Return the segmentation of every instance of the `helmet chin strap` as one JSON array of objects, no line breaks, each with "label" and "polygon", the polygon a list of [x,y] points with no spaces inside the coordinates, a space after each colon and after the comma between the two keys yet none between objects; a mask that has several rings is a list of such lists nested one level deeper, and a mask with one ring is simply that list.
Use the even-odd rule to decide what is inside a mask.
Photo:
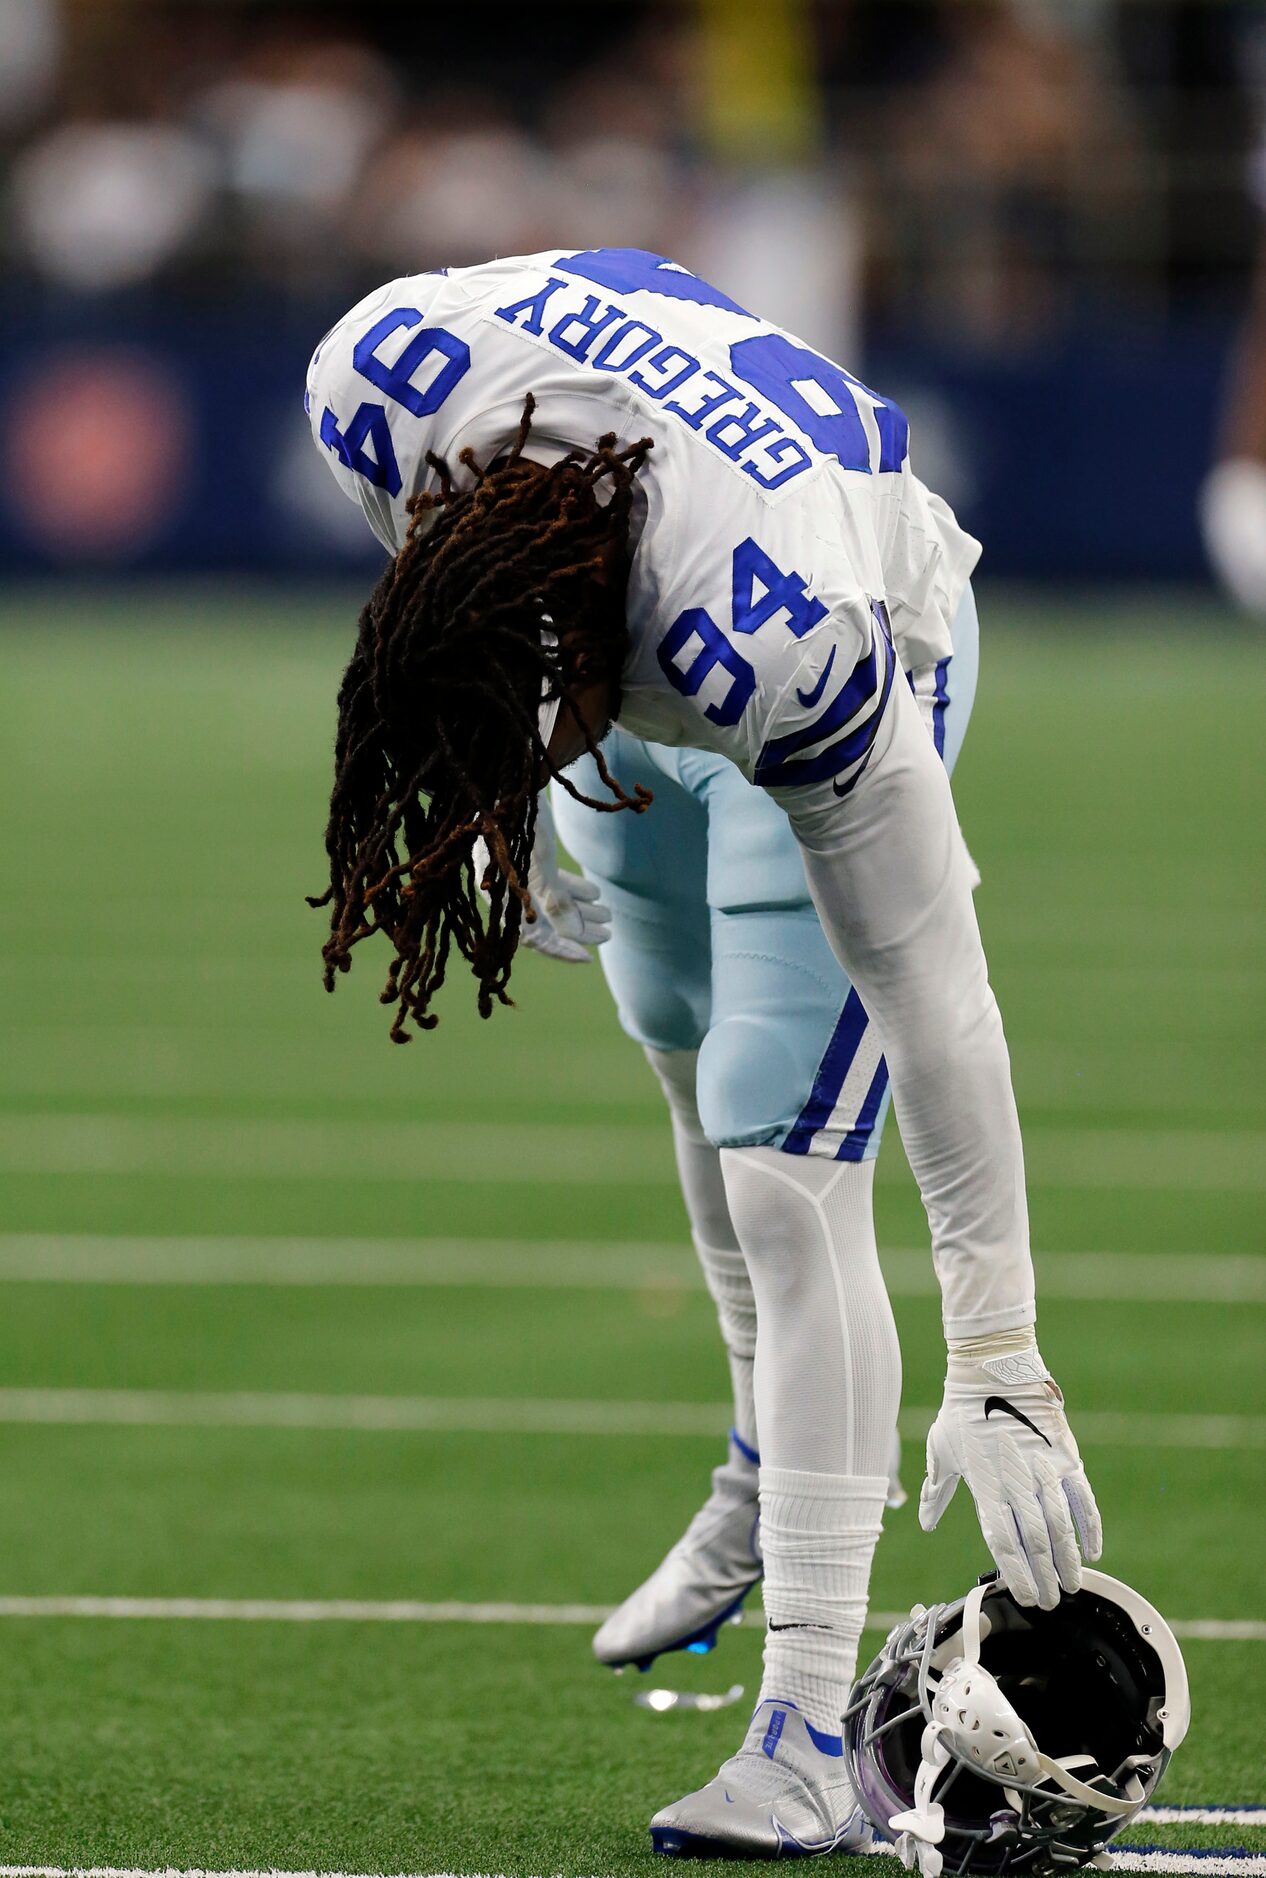
[{"label": "helmet chin strap", "polygon": [[[1072,1799],[1112,1817],[1133,1814],[1138,1801],[1116,1798],[1086,1783],[1039,1748],[1032,1733],[979,1658],[982,1642],[990,1627],[982,1608],[989,1586],[980,1584],[966,1597],[961,1618],[962,1654],[944,1672],[928,1706],[930,1717],[921,1738],[921,1760],[914,1784],[914,1807],[890,1818],[890,1828],[901,1835],[896,1848],[908,1869],[916,1863],[924,1878],[939,1878],[943,1857],[937,1849],[946,1834],[944,1808],[932,1800],[933,1787],[952,1760],[1001,1780],[1011,1803],[1018,1806],[1018,1796],[1006,1781],[1008,1773],[1030,1793],[1040,1778],[1051,1781]],[[1012,1765],[999,1767],[981,1758],[980,1738],[1003,1742],[992,1754],[995,1762],[1005,1757]]]},{"label": "helmet chin strap", "polygon": [[991,1628],[986,1621],[982,1632],[983,1603],[988,1585],[977,1584],[968,1595],[965,1601],[962,1619],[963,1659],[974,1665],[979,1665],[981,1645]]},{"label": "helmet chin strap", "polygon": [[1140,1802],[1136,1800],[1118,1799],[1082,1782],[1064,1766],[1039,1751],[1038,1760],[1044,1772],[1072,1797],[1106,1814],[1125,1815],[1133,1813]]}]

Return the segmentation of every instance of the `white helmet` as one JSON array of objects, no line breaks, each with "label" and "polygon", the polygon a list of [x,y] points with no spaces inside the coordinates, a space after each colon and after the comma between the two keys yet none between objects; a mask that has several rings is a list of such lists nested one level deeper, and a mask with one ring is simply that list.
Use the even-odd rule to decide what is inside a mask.
[{"label": "white helmet", "polygon": [[964,1598],[927,1610],[918,1605],[856,1684],[844,1720],[844,1755],[858,1799],[879,1833],[894,1841],[907,1868],[917,1865],[923,1878],[949,1873],[1041,1875],[1112,1863],[1105,1847],[1149,1800],[1189,1723],[1188,1683],[1181,1652],[1169,1626],[1140,1595],[1102,1572],[1084,1570],[1082,1589],[1050,1611],[1018,1605],[992,1573]]}]

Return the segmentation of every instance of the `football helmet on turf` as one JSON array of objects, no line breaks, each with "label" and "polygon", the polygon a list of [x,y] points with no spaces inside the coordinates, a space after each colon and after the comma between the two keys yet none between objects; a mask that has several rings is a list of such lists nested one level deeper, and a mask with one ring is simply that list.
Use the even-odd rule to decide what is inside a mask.
[{"label": "football helmet on turf", "polygon": [[1138,1593],[1101,1572],[1086,1569],[1080,1589],[1049,1611],[1019,1604],[992,1573],[954,1603],[916,1609],[891,1632],[881,1652],[855,1685],[843,1725],[846,1769],[871,1823],[924,1878],[942,1873],[1043,1875],[1070,1871],[1089,1863],[1110,1867],[1107,1845],[1149,1801],[1189,1722],[1189,1694],[1183,1657],[1168,1625]]}]

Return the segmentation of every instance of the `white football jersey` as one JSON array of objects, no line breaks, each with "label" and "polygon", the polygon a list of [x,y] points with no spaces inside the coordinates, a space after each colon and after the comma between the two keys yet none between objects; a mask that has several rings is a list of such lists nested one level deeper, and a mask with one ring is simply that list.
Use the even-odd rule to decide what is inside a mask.
[{"label": "white football jersey", "polygon": [[529,391],[537,401],[528,454],[548,461],[612,432],[619,446],[654,439],[640,485],[626,609],[630,633],[619,722],[636,736],[720,751],[786,808],[823,926],[882,1037],[907,1153],[928,1212],[951,1338],[1031,1323],[1034,1303],[1020,1139],[1006,1049],[972,907],[970,871],[944,770],[896,664],[911,671],[951,655],[950,625],[980,549],[911,472],[903,414],[829,360],[663,257],[628,248],[549,253],[396,280],[368,297],[326,336],[309,366],[307,403],[314,434],[336,475],[390,551],[404,541],[410,498],[438,482],[428,452],[459,474],[463,449],[486,465],[513,446]]},{"label": "white football jersey", "polygon": [[832,362],[663,257],[633,249],[551,252],[401,278],[368,295],[324,339],[310,362],[305,400],[317,445],[390,552],[402,545],[411,498],[438,483],[427,454],[444,458],[459,479],[458,454],[468,447],[484,465],[511,448],[529,391],[537,402],[527,454],[549,461],[613,432],[620,448],[648,436],[655,444],[641,476],[626,608],[631,639],[619,723],[649,740],[714,749],[730,757],[751,780],[773,787],[846,780],[870,752],[858,725],[879,712],[892,677],[892,643],[907,671],[949,656],[952,619],[980,548],[911,471],[903,413]]}]

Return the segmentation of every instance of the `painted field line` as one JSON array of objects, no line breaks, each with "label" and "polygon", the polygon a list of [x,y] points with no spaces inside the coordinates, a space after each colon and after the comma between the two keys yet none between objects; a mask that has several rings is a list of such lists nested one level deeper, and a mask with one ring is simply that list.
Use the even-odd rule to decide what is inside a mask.
[{"label": "painted field line", "polygon": [[670,1132],[660,1125],[505,1123],[497,1126],[498,1153],[488,1156],[488,1126],[426,1120],[419,1123],[165,1117],[142,1118],[104,1115],[18,1115],[6,1116],[0,1135],[0,1173],[50,1174],[177,1175],[187,1177],[389,1181],[423,1185],[436,1181],[522,1184],[663,1186],[676,1183]]},{"label": "painted field line", "polygon": [[1166,1874],[1182,1874],[1186,1873],[1217,1874],[1222,1878],[1257,1878],[1266,1873],[1266,1855],[1234,1847],[1193,1849],[1180,1851],[1158,1846],[1112,1848],[1113,1869]]},{"label": "painted field line", "polygon": [[[501,1433],[570,1436],[722,1438],[731,1411],[724,1404],[563,1399],[401,1396],[320,1393],[175,1391],[77,1388],[0,1388],[0,1424],[98,1425],[248,1428],[381,1432]],[[1082,1443],[1223,1451],[1266,1448],[1266,1416],[1175,1414],[1156,1412],[1079,1411],[1075,1424]],[[925,1435],[936,1411],[913,1406],[900,1413],[901,1433],[912,1440]]]},{"label": "painted field line", "polygon": [[[677,1184],[669,1133],[661,1123],[561,1124],[497,1122],[497,1155],[487,1156],[487,1126],[452,1121],[380,1122],[285,1119],[18,1113],[6,1115],[0,1137],[0,1173],[59,1175],[171,1175],[220,1178],[393,1181],[419,1185],[434,1182],[663,1186]],[[1071,1189],[1266,1192],[1266,1133],[1250,1130],[1070,1130],[1031,1128],[1024,1135],[1029,1183]],[[886,1157],[879,1166],[884,1181],[904,1178],[900,1158]]]},{"label": "painted field line", "polygon": [[[530,1288],[643,1291],[649,1288],[705,1290],[699,1264],[685,1243],[514,1240],[441,1238],[409,1240],[338,1238],[0,1234],[0,1282],[294,1286]],[[1104,1302],[1266,1302],[1266,1258],[1233,1254],[1135,1253],[1103,1252],[1038,1253],[1037,1267],[1041,1297]],[[888,1250],[881,1255],[890,1293],[903,1298],[938,1295],[931,1257],[925,1250]]]},{"label": "painted field line", "polygon": [[[507,1625],[533,1627],[586,1627],[602,1623],[616,1607],[606,1605],[402,1600],[154,1598],[120,1596],[38,1595],[34,1596],[0,1596],[0,1619],[53,1618],[156,1621],[267,1622],[299,1624],[342,1623]],[[1176,1635],[1187,1640],[1241,1642],[1266,1640],[1266,1620],[1177,1620],[1172,1626]],[[905,1612],[871,1611],[866,1628],[886,1632],[909,1615]],[[1173,1808],[1175,1818],[1196,1824],[1193,1812]],[[1222,1813],[1211,1823],[1223,1823]]]},{"label": "painted field line", "polygon": [[1174,1806],[1146,1807],[1140,1811],[1132,1825],[1153,1824],[1230,1824],[1251,1826],[1266,1829],[1266,1805],[1233,1808],[1229,1807]]},{"label": "painted field line", "polygon": [[[395,1600],[297,1600],[59,1596],[0,1596],[0,1618],[36,1618],[59,1617],[116,1620],[313,1623],[447,1624],[584,1627],[602,1623],[615,1607],[598,1605]],[[877,1628],[888,1622],[886,1614],[876,1614]]]},{"label": "painted field line", "polygon": [[[1122,1848],[1113,1852],[1114,1868],[1132,1871],[1167,1873],[1201,1872],[1208,1878],[1261,1878],[1266,1872],[1266,1856],[1228,1847],[1182,1852],[1161,1848]],[[357,1878],[353,1874],[335,1873],[293,1872],[275,1868],[264,1871],[236,1869],[215,1871],[205,1868],[131,1868],[36,1866],[0,1865],[0,1878]],[[875,1856],[895,1857],[893,1847],[877,1840],[868,1850]],[[413,1878],[459,1878],[458,1874],[416,1874]],[[467,1874],[463,1878],[500,1878],[500,1874]],[[377,1874],[361,1874],[358,1878],[377,1878]],[[410,1878],[405,1874],[397,1874],[395,1878]]]},{"label": "painted field line", "polygon": [[[1160,1846],[1114,1846],[1112,1850],[1112,1869],[1158,1873],[1169,1873],[1234,1874],[1234,1878],[1247,1878],[1248,1874],[1266,1874],[1266,1855],[1231,1846],[1180,1851]],[[869,1855],[895,1857],[894,1847],[877,1839],[866,1850]]]}]

